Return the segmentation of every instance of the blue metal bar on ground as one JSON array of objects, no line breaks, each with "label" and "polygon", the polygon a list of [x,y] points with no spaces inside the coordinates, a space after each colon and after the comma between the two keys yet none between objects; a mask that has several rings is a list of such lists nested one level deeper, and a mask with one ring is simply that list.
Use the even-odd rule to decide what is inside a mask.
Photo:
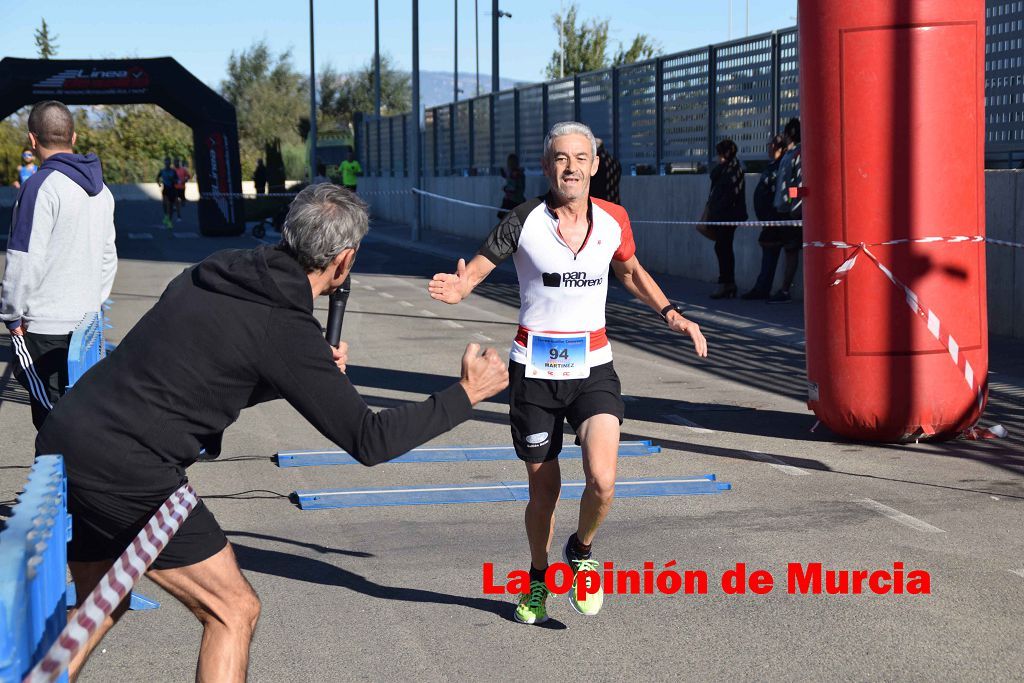
[{"label": "blue metal bar on ground", "polygon": [[[470,461],[517,460],[513,446],[490,446],[472,447],[453,446],[418,448],[391,461],[399,463],[414,463]],[[276,462],[279,467],[295,467],[356,464],[356,460],[341,449],[324,449],[322,450],[307,450],[281,451],[276,454]],[[660,452],[661,448],[647,440],[620,442],[619,457],[643,456]],[[564,459],[582,458],[582,449],[578,446],[571,445],[563,447],[560,457]]]},{"label": "blue metal bar on ground", "polygon": [[[493,484],[347,489],[329,489],[296,491],[294,495],[301,509],[308,510],[376,506],[395,506],[464,503],[525,501],[529,499],[528,484],[524,482],[497,482]],[[712,494],[731,489],[731,484],[717,481],[714,474],[685,477],[625,480],[616,482],[616,498]],[[585,481],[571,481],[562,483],[561,499],[580,499],[585,486]]]}]

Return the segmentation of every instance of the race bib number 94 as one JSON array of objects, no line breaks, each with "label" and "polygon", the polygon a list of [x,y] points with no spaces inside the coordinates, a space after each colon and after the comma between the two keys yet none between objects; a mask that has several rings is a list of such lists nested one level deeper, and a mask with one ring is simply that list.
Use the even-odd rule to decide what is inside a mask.
[{"label": "race bib number 94", "polygon": [[527,349],[527,377],[556,380],[581,379],[589,377],[589,361],[590,333],[561,334],[532,332],[528,334]]}]

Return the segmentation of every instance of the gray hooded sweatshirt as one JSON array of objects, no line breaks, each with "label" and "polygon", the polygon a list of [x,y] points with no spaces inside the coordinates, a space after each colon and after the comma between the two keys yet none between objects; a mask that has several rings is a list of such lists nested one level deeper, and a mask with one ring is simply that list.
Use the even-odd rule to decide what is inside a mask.
[{"label": "gray hooded sweatshirt", "polygon": [[0,318],[10,330],[25,322],[30,333],[59,335],[71,332],[87,313],[98,311],[109,295],[115,278],[117,263],[113,214],[115,200],[103,182],[100,160],[93,154],[83,155],[60,153],[48,158],[37,173],[23,184],[14,208],[14,215],[7,247],[6,267],[0,292]]}]

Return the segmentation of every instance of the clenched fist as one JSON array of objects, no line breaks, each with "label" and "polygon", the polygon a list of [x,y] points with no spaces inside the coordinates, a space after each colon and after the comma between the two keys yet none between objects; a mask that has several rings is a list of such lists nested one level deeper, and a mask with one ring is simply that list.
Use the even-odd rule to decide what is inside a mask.
[{"label": "clenched fist", "polygon": [[499,355],[493,348],[489,348],[481,354],[479,344],[469,343],[462,359],[462,370],[460,382],[469,397],[470,402],[474,405],[498,393],[508,386],[509,378],[507,367]]}]

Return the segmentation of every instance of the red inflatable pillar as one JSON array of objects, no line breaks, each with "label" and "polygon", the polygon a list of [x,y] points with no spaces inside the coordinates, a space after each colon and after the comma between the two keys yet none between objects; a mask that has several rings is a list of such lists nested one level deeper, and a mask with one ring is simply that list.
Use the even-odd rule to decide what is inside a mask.
[{"label": "red inflatable pillar", "polygon": [[[799,47],[805,242],[840,241],[865,248],[805,248],[805,300],[809,406],[830,429],[849,438],[883,441],[954,434],[975,424],[983,409],[988,371],[985,250],[984,242],[984,114],[985,2],[978,0],[799,0]],[[887,240],[970,237],[975,240],[947,240],[879,245]]]}]

